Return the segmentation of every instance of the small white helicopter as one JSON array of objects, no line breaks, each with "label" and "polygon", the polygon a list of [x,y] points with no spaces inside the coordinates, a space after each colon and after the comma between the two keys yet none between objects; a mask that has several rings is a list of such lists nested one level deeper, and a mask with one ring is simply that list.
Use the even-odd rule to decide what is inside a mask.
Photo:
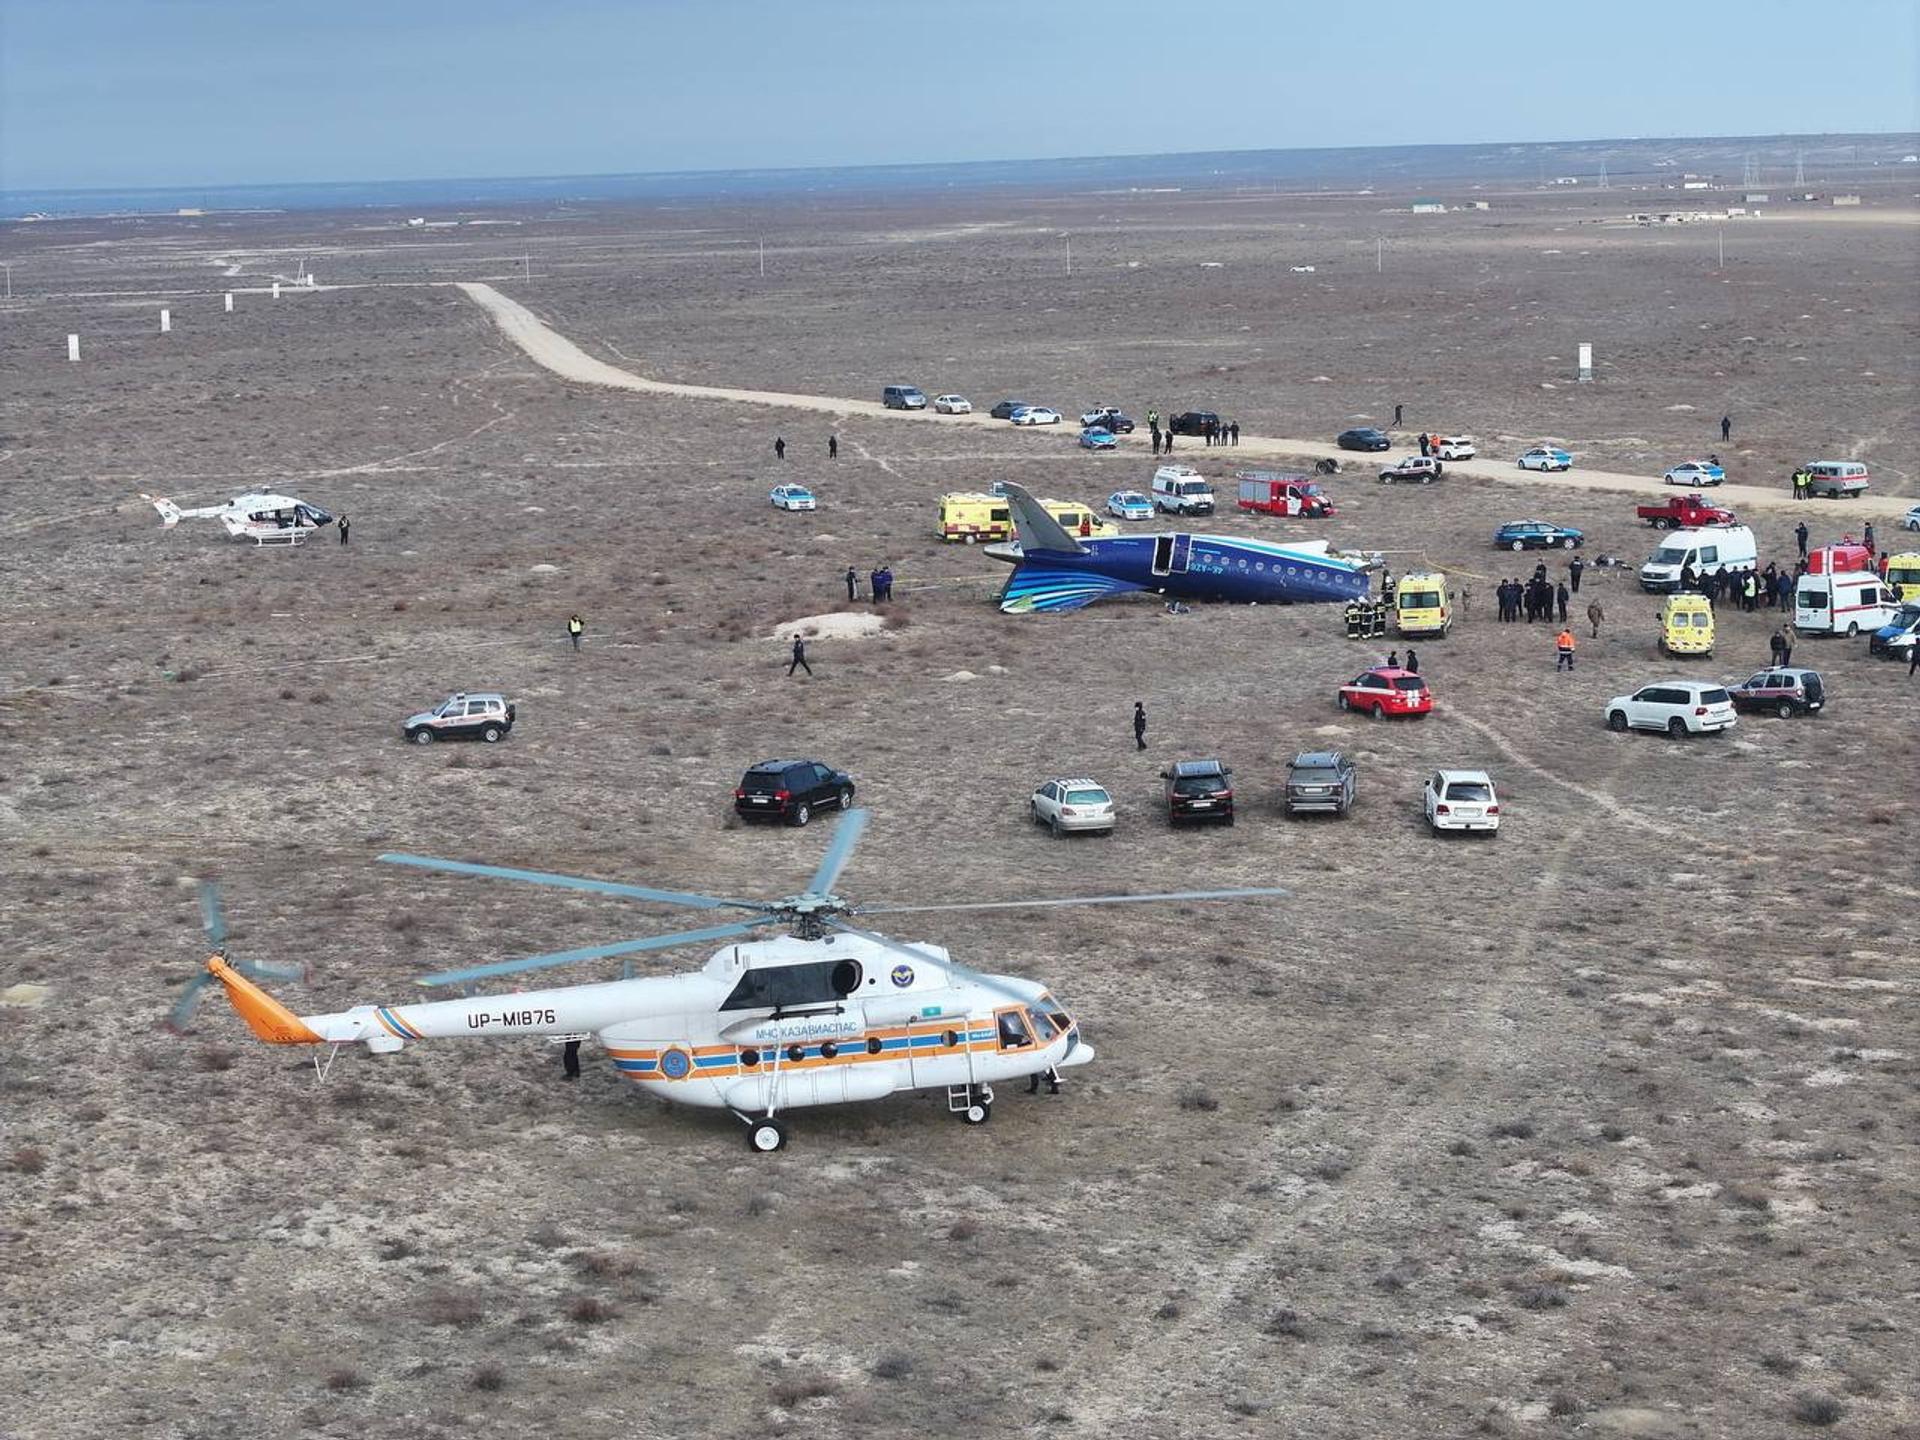
[{"label": "small white helicopter", "polygon": [[335,522],[335,517],[323,508],[293,497],[261,493],[244,494],[219,505],[183,510],[170,499],[141,494],[156,507],[166,528],[173,528],[183,518],[219,518],[231,537],[249,539],[257,545],[299,545],[313,531]]},{"label": "small white helicopter", "polygon": [[849,923],[849,916],[1258,897],[1286,894],[1275,888],[855,908],[832,888],[867,826],[868,811],[846,813],[806,891],[771,902],[734,899],[401,854],[382,854],[381,861],[440,871],[500,878],[745,916],[719,925],[427,975],[422,986],[453,986],[555,966],[741,937],[775,926],[792,926],[788,936],[725,945],[698,972],[403,1005],[360,1005],[341,1012],[297,1017],[217,953],[205,963],[253,1034],[269,1044],[333,1046],[363,1043],[376,1054],[432,1038],[540,1035],[560,1039],[599,1038],[620,1074],[649,1092],[674,1102],[729,1111],[746,1124],[749,1147],[763,1154],[785,1146],[784,1109],[877,1099],[903,1090],[944,1090],[949,1110],[975,1126],[990,1119],[995,1083],[1086,1064],[1095,1057],[1074,1020],[1037,981],[973,972],[936,946],[905,944]]}]

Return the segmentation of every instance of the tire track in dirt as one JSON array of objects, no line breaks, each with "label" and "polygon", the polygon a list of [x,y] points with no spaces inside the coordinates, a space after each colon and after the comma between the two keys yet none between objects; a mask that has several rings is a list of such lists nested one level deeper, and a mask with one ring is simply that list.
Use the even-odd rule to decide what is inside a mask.
[{"label": "tire track in dirt", "polygon": [[[1251,1230],[1252,1236],[1232,1259],[1211,1270],[1176,1322],[1138,1319],[1131,1321],[1132,1343],[1061,1398],[1073,1422],[1066,1428],[1042,1422],[1031,1433],[1151,1434],[1155,1413],[1165,1408],[1170,1377],[1179,1376],[1182,1387],[1225,1405],[1232,1369],[1247,1354],[1238,1340],[1228,1341],[1228,1312],[1251,1294],[1277,1251],[1314,1229],[1353,1231],[1364,1227],[1367,1207],[1391,1201],[1391,1177],[1408,1152],[1444,1129],[1444,1121],[1471,1112],[1493,1054],[1504,1071],[1523,1065],[1544,1048],[1565,1044],[1565,1034],[1542,1021],[1522,1041],[1511,1028],[1494,1026],[1523,987],[1534,989],[1523,962],[1535,953],[1553,906],[1546,902],[1585,852],[1591,822],[1568,828],[1532,880],[1532,892],[1542,900],[1525,908],[1530,920],[1515,929],[1501,958],[1481,961],[1486,979],[1471,1008],[1449,1010],[1462,1027],[1449,1036],[1452,1053],[1470,1060],[1443,1088],[1429,1092],[1402,1122],[1375,1138],[1367,1152],[1329,1191],[1277,1212],[1238,1195],[1187,1227],[1189,1234],[1212,1234],[1231,1229]],[[1250,1182],[1269,1178],[1297,1138],[1283,1121],[1268,1126]],[[1341,1346],[1327,1344],[1317,1365],[1287,1371],[1288,1382],[1302,1393],[1314,1393],[1330,1370],[1352,1363]]]}]

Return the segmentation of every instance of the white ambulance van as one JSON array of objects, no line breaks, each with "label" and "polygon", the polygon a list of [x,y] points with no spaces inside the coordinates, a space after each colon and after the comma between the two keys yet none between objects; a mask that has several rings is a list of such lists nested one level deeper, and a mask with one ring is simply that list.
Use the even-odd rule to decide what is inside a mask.
[{"label": "white ambulance van", "polygon": [[1873,572],[1843,572],[1832,574],[1803,574],[1794,586],[1795,626],[1802,633],[1859,635],[1862,631],[1873,632],[1889,622],[1899,608],[1888,586]]}]

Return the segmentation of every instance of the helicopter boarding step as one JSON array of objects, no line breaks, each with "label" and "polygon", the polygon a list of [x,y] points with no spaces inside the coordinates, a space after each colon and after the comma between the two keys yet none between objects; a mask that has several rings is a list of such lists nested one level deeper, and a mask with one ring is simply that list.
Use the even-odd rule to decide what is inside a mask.
[{"label": "helicopter boarding step", "polygon": [[312,531],[296,528],[288,528],[276,530],[255,532],[252,536],[257,546],[277,545],[296,546],[303,544]]}]

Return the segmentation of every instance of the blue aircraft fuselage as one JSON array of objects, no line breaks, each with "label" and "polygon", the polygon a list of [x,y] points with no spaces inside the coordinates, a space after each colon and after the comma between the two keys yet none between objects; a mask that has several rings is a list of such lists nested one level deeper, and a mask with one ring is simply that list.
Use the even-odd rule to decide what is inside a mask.
[{"label": "blue aircraft fuselage", "polygon": [[1361,563],[1332,556],[1320,545],[1291,546],[1274,542],[1178,532],[1079,540],[1080,553],[993,545],[986,553],[1015,566],[1000,597],[1000,608],[1009,614],[1076,609],[1104,596],[1134,591],[1147,591],[1182,600],[1252,604],[1341,603],[1369,595],[1370,579]]}]

